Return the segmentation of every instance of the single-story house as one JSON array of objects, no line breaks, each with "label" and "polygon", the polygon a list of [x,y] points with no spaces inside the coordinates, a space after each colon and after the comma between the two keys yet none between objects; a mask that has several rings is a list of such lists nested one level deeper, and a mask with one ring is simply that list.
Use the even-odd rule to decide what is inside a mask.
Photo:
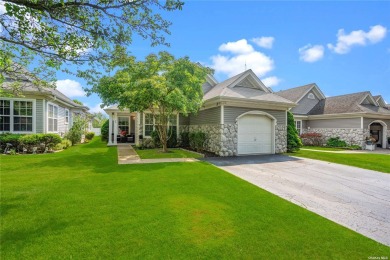
[{"label": "single-story house", "polygon": [[[295,102],[289,100],[276,94],[270,89],[265,86],[252,70],[248,70],[220,83],[211,75],[207,76],[206,81],[203,86],[204,98],[203,106],[197,114],[192,114],[186,117],[179,113],[170,120],[171,127],[176,127],[178,135],[182,132],[191,132],[200,130],[208,134],[207,150],[222,156],[230,156],[252,154],[270,154],[286,152],[287,143],[287,111],[296,106]],[[121,141],[140,144],[140,137],[149,139],[154,127],[153,116],[147,111],[143,112],[123,110],[114,105],[104,109],[109,116],[109,138],[108,145],[115,145]],[[128,133],[126,138],[119,138],[120,130]]]},{"label": "single-story house", "polygon": [[387,138],[390,137],[390,111],[389,106],[384,100],[382,96],[373,96],[369,91],[330,97],[326,97],[315,83],[310,84],[274,93],[297,104],[291,111],[294,115],[297,129],[301,133],[313,132],[320,133],[327,139],[333,137],[339,137],[343,140],[352,145],[358,145],[364,147],[366,138],[372,136],[377,140],[377,145],[386,149],[387,143]]},{"label": "single-story house", "polygon": [[[22,97],[16,96],[8,97],[0,97],[0,133],[8,132],[18,134],[47,133],[55,133],[63,136],[71,127],[75,115],[89,115],[87,106],[77,104],[58,90],[49,88],[39,88],[35,86],[30,82],[24,82],[22,88]],[[1,87],[6,91],[10,89],[7,85],[11,82],[5,82]],[[87,127],[91,130],[91,124]]]}]

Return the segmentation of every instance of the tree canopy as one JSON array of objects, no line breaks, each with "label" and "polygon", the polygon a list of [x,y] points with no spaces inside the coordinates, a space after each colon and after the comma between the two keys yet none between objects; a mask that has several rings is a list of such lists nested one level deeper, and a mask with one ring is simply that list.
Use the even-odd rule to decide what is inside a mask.
[{"label": "tree canopy", "polygon": [[197,112],[202,104],[203,95],[202,86],[205,81],[206,75],[210,73],[210,69],[203,67],[198,64],[191,62],[188,57],[176,59],[170,54],[166,52],[161,52],[157,55],[153,54],[147,56],[145,61],[136,61],[135,57],[124,56],[116,62],[118,69],[114,76],[110,77],[103,77],[97,85],[92,90],[98,94],[106,106],[114,104],[118,104],[120,108],[125,108],[134,111],[142,112],[146,111],[152,114],[155,121],[155,129],[158,133],[165,152],[166,150],[166,145],[169,138],[167,129],[169,118],[179,112],[185,114]]},{"label": "tree canopy", "polygon": [[[170,34],[168,29],[171,23],[163,18],[160,12],[180,10],[184,3],[179,0],[168,0],[164,3],[157,0],[41,0],[2,0],[0,4],[0,85],[4,80],[4,74],[13,81],[23,81],[26,75],[25,71],[19,70],[15,64],[25,67],[34,62],[34,71],[30,71],[30,77],[38,76],[43,81],[54,82],[56,70],[61,68],[65,71],[86,79],[90,83],[95,82],[99,76],[98,71],[105,67],[112,57],[113,50],[119,46],[124,48],[132,43],[134,35],[138,35],[145,39],[149,39],[152,45],[167,44],[164,34]],[[76,65],[76,70],[69,69],[71,64]]]}]

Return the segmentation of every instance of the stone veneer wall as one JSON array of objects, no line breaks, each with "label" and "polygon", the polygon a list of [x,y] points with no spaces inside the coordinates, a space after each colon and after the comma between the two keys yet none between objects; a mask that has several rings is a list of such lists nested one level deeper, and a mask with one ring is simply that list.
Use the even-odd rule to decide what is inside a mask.
[{"label": "stone veneer wall", "polygon": [[[238,124],[216,124],[214,125],[191,125],[187,128],[182,126],[180,128],[180,132],[189,131],[189,132],[200,131],[204,132],[208,134],[208,141],[206,146],[208,151],[212,152],[220,156],[237,156],[237,144],[238,140],[237,138]],[[282,125],[277,125],[275,131],[275,153],[282,153],[287,151],[287,127]]]},{"label": "stone veneer wall", "polygon": [[325,139],[325,143],[329,138],[334,137],[338,137],[342,140],[346,141],[348,145],[358,145],[363,147],[364,146],[366,137],[369,136],[369,132],[367,129],[355,128],[311,128],[310,130],[306,129],[303,129],[303,133],[312,132],[321,133]]},{"label": "stone veneer wall", "polygon": [[283,125],[277,125],[275,128],[275,153],[282,153],[287,152],[287,126]]}]

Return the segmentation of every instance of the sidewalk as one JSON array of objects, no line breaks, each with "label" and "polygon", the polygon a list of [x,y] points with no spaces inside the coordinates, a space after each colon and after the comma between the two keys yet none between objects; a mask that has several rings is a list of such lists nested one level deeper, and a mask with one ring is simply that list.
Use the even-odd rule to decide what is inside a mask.
[{"label": "sidewalk", "polygon": [[195,162],[199,161],[199,160],[192,158],[174,158],[152,159],[141,159],[132,147],[131,145],[127,144],[119,144],[117,145],[118,157],[118,164],[140,164],[161,163],[182,162]]}]

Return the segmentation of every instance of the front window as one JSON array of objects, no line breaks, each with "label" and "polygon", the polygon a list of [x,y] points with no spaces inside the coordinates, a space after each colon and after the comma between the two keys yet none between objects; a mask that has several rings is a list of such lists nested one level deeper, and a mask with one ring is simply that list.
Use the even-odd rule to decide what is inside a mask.
[{"label": "front window", "polygon": [[119,134],[124,136],[128,134],[129,134],[129,118],[127,117],[119,117],[118,120]]},{"label": "front window", "polygon": [[145,114],[145,120],[144,124],[145,128],[145,136],[151,136],[152,133],[154,129],[153,115],[149,113],[147,114]]},{"label": "front window", "polygon": [[65,112],[65,124],[69,124],[69,110],[66,109]]},{"label": "front window", "polygon": [[297,130],[299,135],[301,134],[302,125],[302,121],[301,120],[297,120],[296,122],[295,120],[295,126]]},{"label": "front window", "polygon": [[48,106],[48,131],[51,132],[58,132],[58,106],[57,106],[50,104]]},{"label": "front window", "polygon": [[175,131],[177,131],[177,116],[175,115],[173,115],[169,117],[169,129],[171,129]]},{"label": "front window", "polygon": [[0,100],[0,131],[10,131],[10,122],[11,114],[10,103],[12,103],[8,100]]}]

